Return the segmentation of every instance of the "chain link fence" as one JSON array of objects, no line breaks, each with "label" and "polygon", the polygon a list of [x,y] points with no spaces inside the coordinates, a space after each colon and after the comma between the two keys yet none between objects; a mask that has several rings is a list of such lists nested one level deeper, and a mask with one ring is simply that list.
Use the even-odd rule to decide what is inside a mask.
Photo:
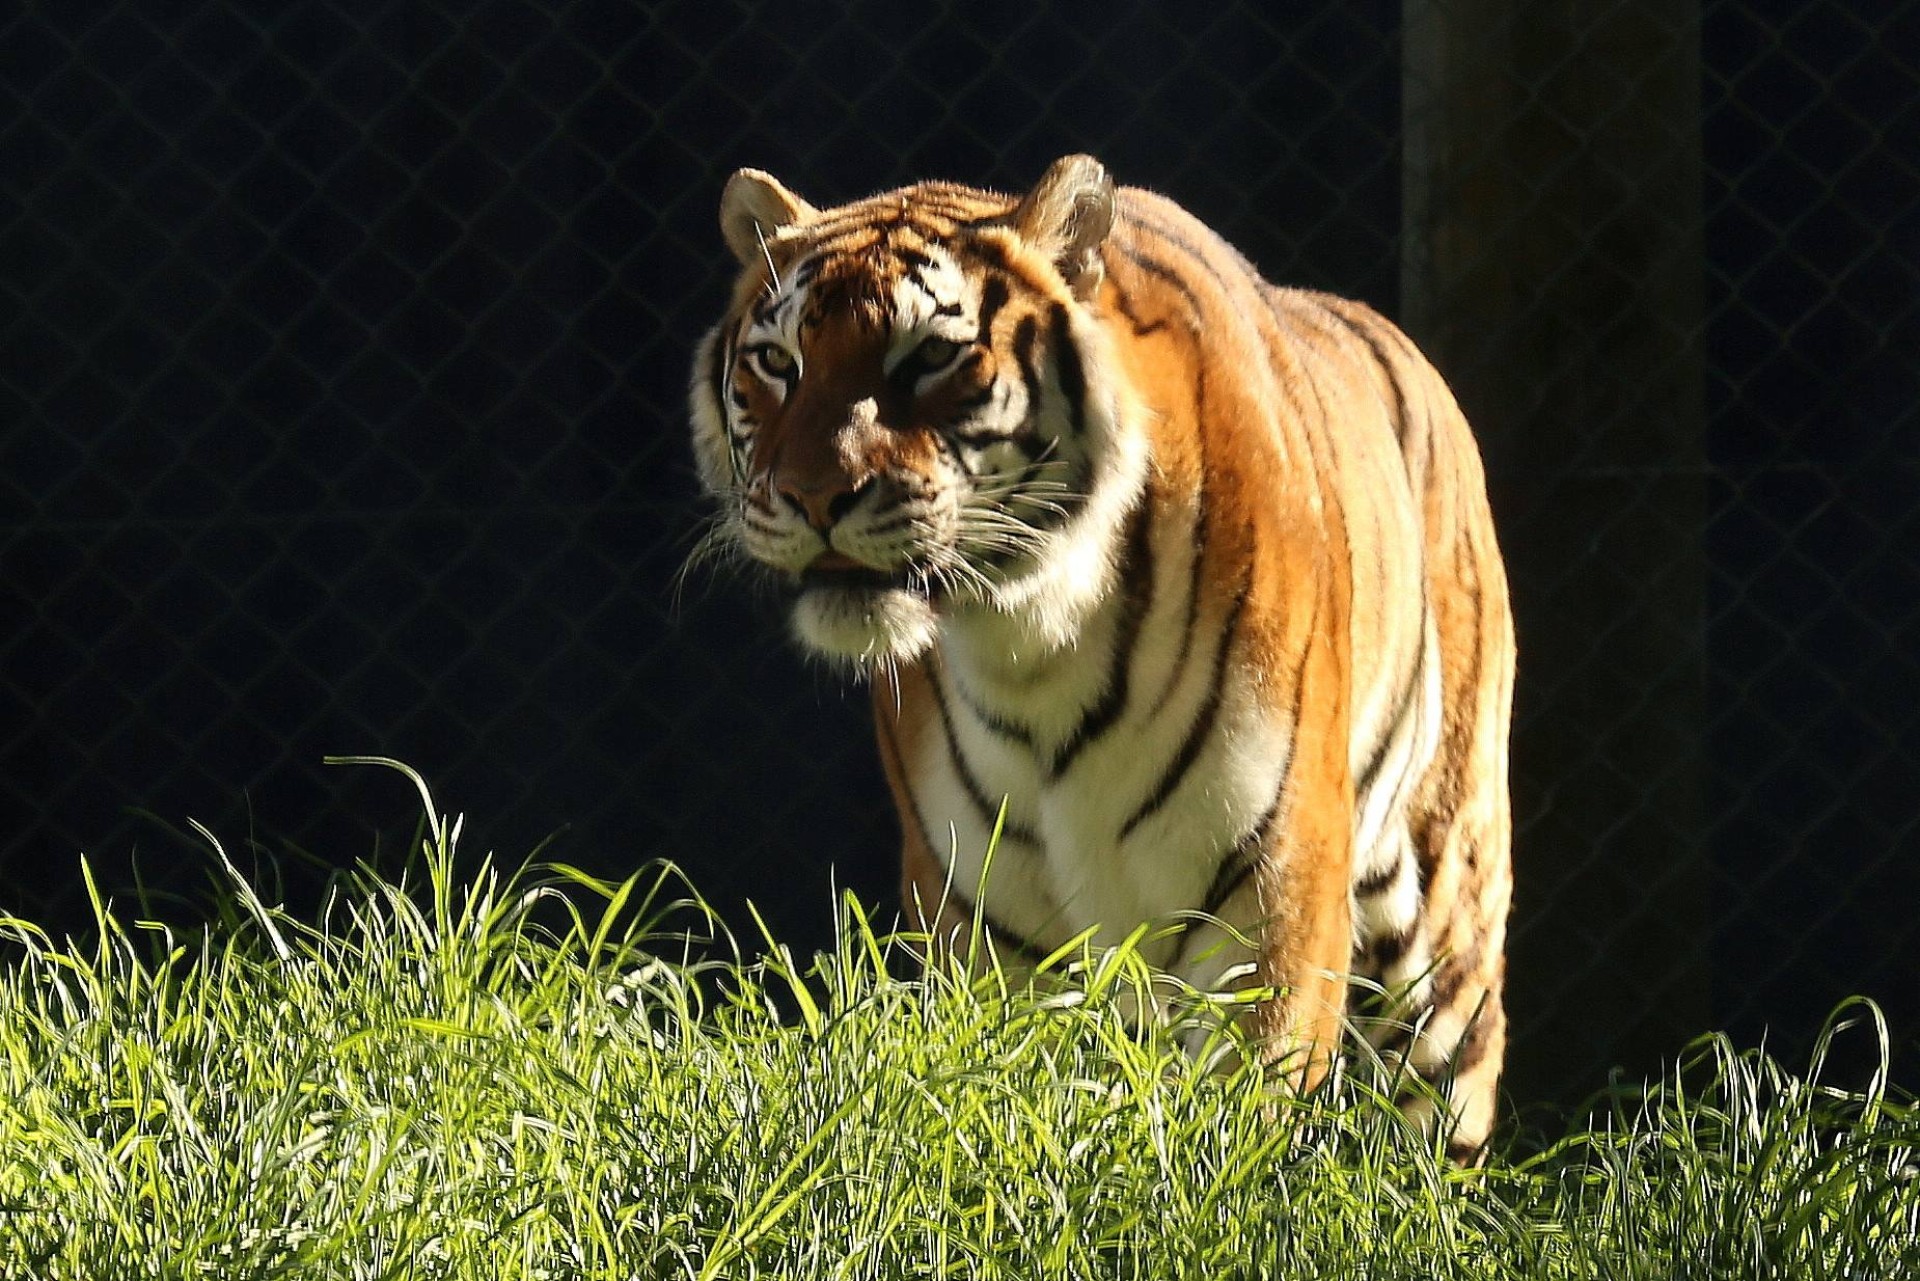
[{"label": "chain link fence", "polygon": [[1277,279],[1347,292],[1400,315],[1442,364],[1483,433],[1524,647],[1515,746],[1518,889],[1512,969],[1517,1097],[1574,1099],[1617,1064],[1640,1073],[1711,1025],[1800,1047],[1842,995],[1876,995],[1909,1041],[1920,1031],[1920,329],[1920,5],[1849,0],[1535,6],[1472,0],[1201,8],[1125,3],[780,6],[718,1],[30,3],[0,24],[0,354],[4,748],[0,906],[64,930],[87,924],[80,855],[105,886],[164,902],[205,891],[212,862],[180,829],[196,817],[296,903],[313,901],[328,867],[389,858],[414,825],[408,789],[379,772],[323,767],[327,753],[382,753],[412,762],[468,820],[467,852],[549,856],[611,875],[669,856],[723,907],[751,895],[796,945],[825,940],[834,884],[888,900],[895,836],[859,693],[804,665],[782,638],[778,610],[728,582],[678,578],[697,508],[682,407],[690,345],[723,303],[728,260],[713,222],[720,182],[739,163],[769,168],[820,204],[927,175],[1019,190],[1059,153],[1092,150],[1122,179],[1175,194]]}]

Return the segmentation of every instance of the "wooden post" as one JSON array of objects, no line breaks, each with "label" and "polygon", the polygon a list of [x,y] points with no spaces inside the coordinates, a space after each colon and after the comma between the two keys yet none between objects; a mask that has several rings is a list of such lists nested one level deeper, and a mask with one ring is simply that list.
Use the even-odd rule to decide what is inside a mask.
[{"label": "wooden post", "polygon": [[1646,1075],[1708,1025],[1707,854],[1703,815],[1705,506],[1698,14],[1694,0],[1406,0],[1403,36],[1403,321],[1451,382],[1482,442],[1513,587],[1520,648],[1514,751],[1516,895],[1509,957],[1510,1093],[1517,1102],[1573,1101],[1603,1084],[1610,1065]]}]

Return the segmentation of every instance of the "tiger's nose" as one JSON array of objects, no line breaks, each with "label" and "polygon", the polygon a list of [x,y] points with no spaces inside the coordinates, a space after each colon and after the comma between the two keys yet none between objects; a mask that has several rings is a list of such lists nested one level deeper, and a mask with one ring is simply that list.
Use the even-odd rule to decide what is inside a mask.
[{"label": "tiger's nose", "polygon": [[859,503],[874,486],[874,481],[870,479],[856,486],[842,484],[810,485],[785,480],[775,487],[780,497],[803,515],[813,528],[823,533],[829,530]]}]

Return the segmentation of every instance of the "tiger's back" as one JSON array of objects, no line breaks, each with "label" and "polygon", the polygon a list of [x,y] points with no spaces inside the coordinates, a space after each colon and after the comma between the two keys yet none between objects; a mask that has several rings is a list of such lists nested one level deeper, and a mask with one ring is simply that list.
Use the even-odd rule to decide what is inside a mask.
[{"label": "tiger's back", "polygon": [[[1485,1140],[1504,1043],[1501,989],[1509,876],[1505,754],[1513,649],[1505,586],[1473,442],[1445,385],[1398,331],[1359,303],[1269,285],[1233,250],[1171,201],[1111,185],[1097,163],[1063,160],[1022,200],[930,183],[822,213],[749,171],[730,184],[722,219],[744,271],[734,310],[703,345],[694,383],[696,453],[746,552],[796,585],[795,629],[811,649],[873,669],[876,731],[902,823],[904,897],[939,932],[981,920],[1004,955],[1042,955],[1083,930],[1116,942],[1141,922],[1196,911],[1218,919],[1155,940],[1149,958],[1205,988],[1256,980],[1283,990],[1255,1015],[1277,1053],[1308,1048],[1305,1076],[1319,1071],[1350,1007],[1349,974],[1392,994],[1362,1026],[1374,1042],[1450,1093],[1461,1149]],[[1001,802],[1006,822],[981,902],[971,902]]]}]

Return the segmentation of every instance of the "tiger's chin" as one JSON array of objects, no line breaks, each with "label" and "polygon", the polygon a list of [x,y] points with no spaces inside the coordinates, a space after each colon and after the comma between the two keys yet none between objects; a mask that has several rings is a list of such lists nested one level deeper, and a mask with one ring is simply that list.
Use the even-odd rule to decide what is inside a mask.
[{"label": "tiger's chin", "polygon": [[793,630],[806,649],[838,665],[865,669],[891,662],[906,663],[926,652],[935,642],[938,622],[934,606],[927,597],[905,587],[858,584],[809,584],[803,588],[793,610]]}]

